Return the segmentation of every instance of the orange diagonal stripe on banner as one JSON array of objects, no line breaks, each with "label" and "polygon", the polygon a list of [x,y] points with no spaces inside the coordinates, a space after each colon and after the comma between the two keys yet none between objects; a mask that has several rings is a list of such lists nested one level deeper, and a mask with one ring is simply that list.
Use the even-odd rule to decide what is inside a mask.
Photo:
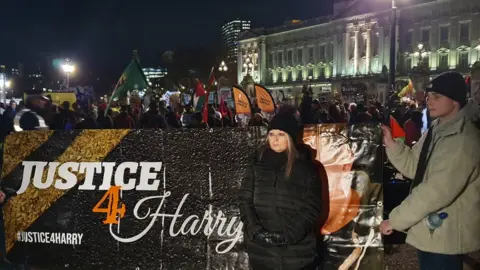
[{"label": "orange diagonal stripe on banner", "polygon": [[12,171],[27,157],[32,153],[39,147],[48,140],[49,136],[54,133],[52,131],[31,131],[25,132],[14,133],[7,137],[4,144],[4,158],[2,178],[7,176]]},{"label": "orange diagonal stripe on banner", "polygon": [[[26,231],[35,221],[39,217],[55,203],[61,197],[68,191],[55,189],[53,186],[47,189],[38,189],[30,185],[25,192],[11,199],[4,208],[6,241],[7,251],[11,249],[15,242],[17,232],[22,231]],[[103,160],[122,140],[131,130],[85,130],[79,134],[68,148],[55,160],[60,163],[71,162],[98,162]],[[84,175],[76,173],[79,182],[84,179]],[[42,182],[46,181],[47,172],[44,172]],[[57,172],[54,179],[58,178]]]}]

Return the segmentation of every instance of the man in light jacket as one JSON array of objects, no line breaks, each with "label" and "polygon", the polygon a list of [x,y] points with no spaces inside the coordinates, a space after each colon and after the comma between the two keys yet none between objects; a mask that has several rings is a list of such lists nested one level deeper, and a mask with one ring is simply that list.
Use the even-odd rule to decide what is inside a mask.
[{"label": "man in light jacket", "polygon": [[[391,234],[392,230],[403,231],[408,231],[407,242],[416,248],[421,270],[432,269],[439,270],[443,269],[454,270],[463,270],[463,255],[480,249],[480,132],[469,118],[472,114],[472,104],[467,105],[466,97],[467,87],[461,74],[453,72],[447,72],[432,80],[426,89],[427,95],[427,106],[432,117],[436,118],[431,125],[432,132],[427,154],[425,169],[420,182],[403,202],[390,213],[389,219],[381,223],[380,230],[386,235]],[[399,141],[394,141],[388,128],[383,126],[384,140],[388,157],[391,162],[402,174],[411,179],[415,178],[417,167],[423,144],[428,136],[428,131],[411,149]],[[433,213],[445,213],[449,216],[443,220],[443,224],[434,230],[430,230],[427,226],[426,218]]]}]

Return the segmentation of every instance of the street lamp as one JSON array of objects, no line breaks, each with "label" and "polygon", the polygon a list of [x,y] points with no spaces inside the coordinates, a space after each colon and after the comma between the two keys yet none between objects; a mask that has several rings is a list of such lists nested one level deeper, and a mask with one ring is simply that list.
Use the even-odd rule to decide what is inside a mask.
[{"label": "street lamp", "polygon": [[222,61],[219,67],[219,71],[224,72],[228,71],[228,68],[224,61]]},{"label": "street lamp", "polygon": [[66,74],[66,88],[69,89],[69,80],[70,74],[74,72],[75,70],[75,66],[69,62],[68,58],[66,62],[62,67],[63,70]]},{"label": "street lamp", "polygon": [[[0,95],[2,103],[6,104],[6,90],[11,87],[11,81],[9,81],[5,78],[7,77],[0,77]],[[3,76],[5,76],[4,73]],[[0,75],[2,75],[1,73]]]},{"label": "street lamp", "polygon": [[250,71],[253,71],[253,64],[251,58],[247,57],[245,60],[245,64],[244,62],[243,66],[246,70],[248,75],[249,73],[250,75]]},{"label": "street lamp", "polygon": [[396,35],[397,15],[396,0],[392,0],[392,13],[390,35],[390,65],[389,72],[390,70],[388,82],[392,90],[396,89],[395,88],[395,83],[396,61]]},{"label": "street lamp", "polygon": [[414,56],[418,57],[418,63],[421,63],[423,61],[424,57],[428,56],[428,53],[424,47],[425,46],[421,43],[419,43],[417,47],[417,51],[415,51]]}]

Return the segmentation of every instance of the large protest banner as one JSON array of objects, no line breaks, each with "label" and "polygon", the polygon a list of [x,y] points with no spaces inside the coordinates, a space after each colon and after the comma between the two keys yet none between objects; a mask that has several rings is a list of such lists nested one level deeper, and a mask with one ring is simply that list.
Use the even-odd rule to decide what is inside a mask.
[{"label": "large protest banner", "polygon": [[[150,130],[104,130],[25,132],[12,134],[6,139],[1,185],[4,190],[14,190],[19,194],[13,197],[3,206],[8,258],[13,262],[32,266],[39,269],[248,269],[248,258],[243,245],[243,225],[239,220],[237,204],[237,189],[255,150],[265,142],[266,130],[254,128],[207,130],[196,129],[172,131]],[[356,190],[361,201],[354,218],[342,211],[330,212],[329,221],[336,216],[344,225],[331,226],[325,241],[337,253],[327,255],[327,269],[338,269],[357,247],[369,246],[363,259],[359,255],[361,263],[360,269],[381,269],[383,261],[378,231],[369,242],[370,229],[377,225],[381,218],[379,189],[373,181],[381,166],[374,162],[380,158],[375,150],[379,143],[379,127],[370,126],[336,128],[349,140],[329,140],[334,145],[322,147],[341,147],[353,149],[355,174],[367,173],[368,178],[355,176],[346,182],[336,183],[346,190]],[[310,146],[312,137],[321,137],[317,130],[306,129],[304,139]],[[314,140],[317,151],[321,149],[318,140]],[[330,196],[332,199],[332,185],[330,181]],[[354,199],[345,204],[350,207]]]},{"label": "large protest banner", "polygon": [[316,154],[315,159],[323,165],[328,178],[329,204],[328,218],[321,230],[326,246],[325,269],[364,269],[377,270],[384,269],[383,260],[383,246],[380,232],[376,230],[382,221],[383,209],[383,163],[382,134],[378,125],[355,125],[350,127],[345,124],[322,124],[304,128],[303,142],[314,149]]}]

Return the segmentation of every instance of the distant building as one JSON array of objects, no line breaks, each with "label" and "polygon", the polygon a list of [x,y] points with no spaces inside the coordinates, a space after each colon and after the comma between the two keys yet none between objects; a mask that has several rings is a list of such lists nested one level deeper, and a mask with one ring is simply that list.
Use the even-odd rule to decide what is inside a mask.
[{"label": "distant building", "polygon": [[237,63],[238,48],[237,43],[238,38],[241,33],[250,29],[250,21],[244,21],[237,19],[238,20],[231,21],[227,23],[222,26],[222,38],[224,43],[228,48],[227,63]]},{"label": "distant building", "polygon": [[160,85],[160,80],[168,74],[167,69],[163,68],[144,68],[142,69],[147,79],[151,84],[152,87],[159,87]]},{"label": "distant building", "polygon": [[[293,104],[300,104],[302,97],[302,89],[306,86],[312,86],[314,98],[331,95],[335,92],[343,96],[344,101],[353,101],[361,94],[366,94],[369,99],[385,100],[385,81],[390,61],[390,29],[392,21],[390,1],[352,0],[334,0],[334,11],[332,15],[301,21],[291,21],[278,27],[254,30],[257,34],[246,32],[238,40],[238,80],[242,81],[247,74],[251,76],[255,82],[264,84],[278,100],[289,98]],[[445,71],[452,70],[467,74],[474,63],[480,60],[480,0],[412,0],[400,2],[397,9],[396,80],[397,86],[407,82],[409,78],[424,77],[426,81]],[[415,88],[422,91],[420,82]],[[420,69],[421,65],[427,68]]]}]

